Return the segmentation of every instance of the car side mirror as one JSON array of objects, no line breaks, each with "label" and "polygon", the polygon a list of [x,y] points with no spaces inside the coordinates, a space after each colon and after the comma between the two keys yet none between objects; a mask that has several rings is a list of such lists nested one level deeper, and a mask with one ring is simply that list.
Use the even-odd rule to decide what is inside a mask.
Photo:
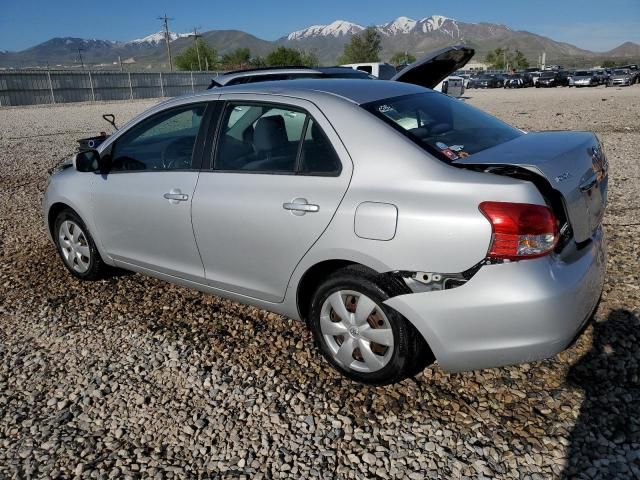
[{"label": "car side mirror", "polygon": [[90,149],[81,151],[75,155],[73,162],[76,169],[81,172],[95,172],[100,170],[100,155],[97,150]]},{"label": "car side mirror", "polygon": [[103,174],[108,173],[111,168],[111,156],[108,150],[101,155],[97,150],[91,149],[80,151],[75,156],[73,162],[76,169],[81,172],[99,172]]}]

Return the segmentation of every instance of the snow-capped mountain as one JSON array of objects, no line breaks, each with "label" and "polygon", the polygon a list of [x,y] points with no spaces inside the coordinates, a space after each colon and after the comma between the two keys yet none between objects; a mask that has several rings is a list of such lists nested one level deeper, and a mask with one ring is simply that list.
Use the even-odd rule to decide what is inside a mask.
[{"label": "snow-capped mountain", "polygon": [[[161,42],[164,42],[165,38],[163,30],[139,39],[135,39],[125,43],[128,44],[147,44],[156,45]],[[181,33],[169,32],[170,41],[174,41],[179,38],[186,37],[190,36],[190,33]]]},{"label": "snow-capped mountain", "polygon": [[411,19],[407,17],[402,16],[397,18],[391,22],[377,26],[380,32],[386,35],[394,35],[398,33],[402,33],[404,34],[408,33],[414,29],[417,23],[416,20]]},{"label": "snow-capped mountain", "polygon": [[287,40],[298,40],[306,38],[319,37],[338,37],[355,34],[360,32],[365,29],[363,26],[350,22],[342,20],[337,20],[327,25],[314,25],[301,30],[295,31],[291,33],[287,36]]},{"label": "snow-capped mountain", "polygon": [[[389,22],[381,24],[374,27],[385,37],[392,37],[413,34],[425,36],[433,36],[463,41],[469,38],[483,37],[487,38],[512,31],[507,27],[503,25],[485,23],[481,24],[460,22],[449,17],[438,15],[433,15],[417,20],[401,16]],[[290,33],[285,40],[303,40],[326,37],[343,37],[358,33],[364,30],[364,26],[344,20],[337,20],[327,25],[314,25],[307,28]]]}]

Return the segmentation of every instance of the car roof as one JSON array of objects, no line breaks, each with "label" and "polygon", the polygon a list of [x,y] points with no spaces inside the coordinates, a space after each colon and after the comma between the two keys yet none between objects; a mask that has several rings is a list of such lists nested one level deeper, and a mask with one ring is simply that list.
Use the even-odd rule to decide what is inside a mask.
[{"label": "car roof", "polygon": [[403,82],[365,79],[305,79],[269,81],[221,87],[201,93],[190,95],[195,97],[212,96],[229,93],[264,94],[291,96],[305,98],[318,95],[329,95],[346,99],[357,104],[363,104],[388,98],[433,91],[413,84]]}]

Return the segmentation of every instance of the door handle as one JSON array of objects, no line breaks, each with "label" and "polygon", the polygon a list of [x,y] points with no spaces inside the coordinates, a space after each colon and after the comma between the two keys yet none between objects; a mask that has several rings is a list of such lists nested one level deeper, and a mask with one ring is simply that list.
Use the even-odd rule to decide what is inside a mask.
[{"label": "door handle", "polygon": [[291,211],[291,213],[298,216],[303,215],[307,213],[314,213],[319,211],[319,205],[309,204],[306,199],[302,198],[296,198],[290,202],[284,203],[283,205],[283,209]]},{"label": "door handle", "polygon": [[188,195],[181,192],[180,189],[173,189],[169,192],[164,194],[163,197],[168,200],[173,204],[177,204],[178,202],[187,201],[189,197],[188,196]]}]

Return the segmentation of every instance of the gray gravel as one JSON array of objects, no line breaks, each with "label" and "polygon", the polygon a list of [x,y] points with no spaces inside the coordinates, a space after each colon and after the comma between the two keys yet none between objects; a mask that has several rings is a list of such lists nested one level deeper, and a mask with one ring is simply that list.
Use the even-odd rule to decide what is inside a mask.
[{"label": "gray gravel", "polygon": [[68,276],[44,232],[39,207],[48,168],[71,149],[76,138],[106,128],[99,114],[113,111],[121,122],[155,103],[143,102],[0,109],[0,477],[89,478],[407,478],[640,478],[640,386],[637,373],[640,360],[640,198],[640,85],[623,89],[564,89],[512,91],[470,91],[468,101],[524,129],[594,129],[604,142],[611,163],[610,206],[605,220],[609,237],[609,274],[595,322],[571,349],[550,360],[513,367],[450,375],[433,366],[415,379],[384,388],[362,386],[343,379],[322,360],[304,326],[286,318],[134,274],[94,283],[80,283]]}]

